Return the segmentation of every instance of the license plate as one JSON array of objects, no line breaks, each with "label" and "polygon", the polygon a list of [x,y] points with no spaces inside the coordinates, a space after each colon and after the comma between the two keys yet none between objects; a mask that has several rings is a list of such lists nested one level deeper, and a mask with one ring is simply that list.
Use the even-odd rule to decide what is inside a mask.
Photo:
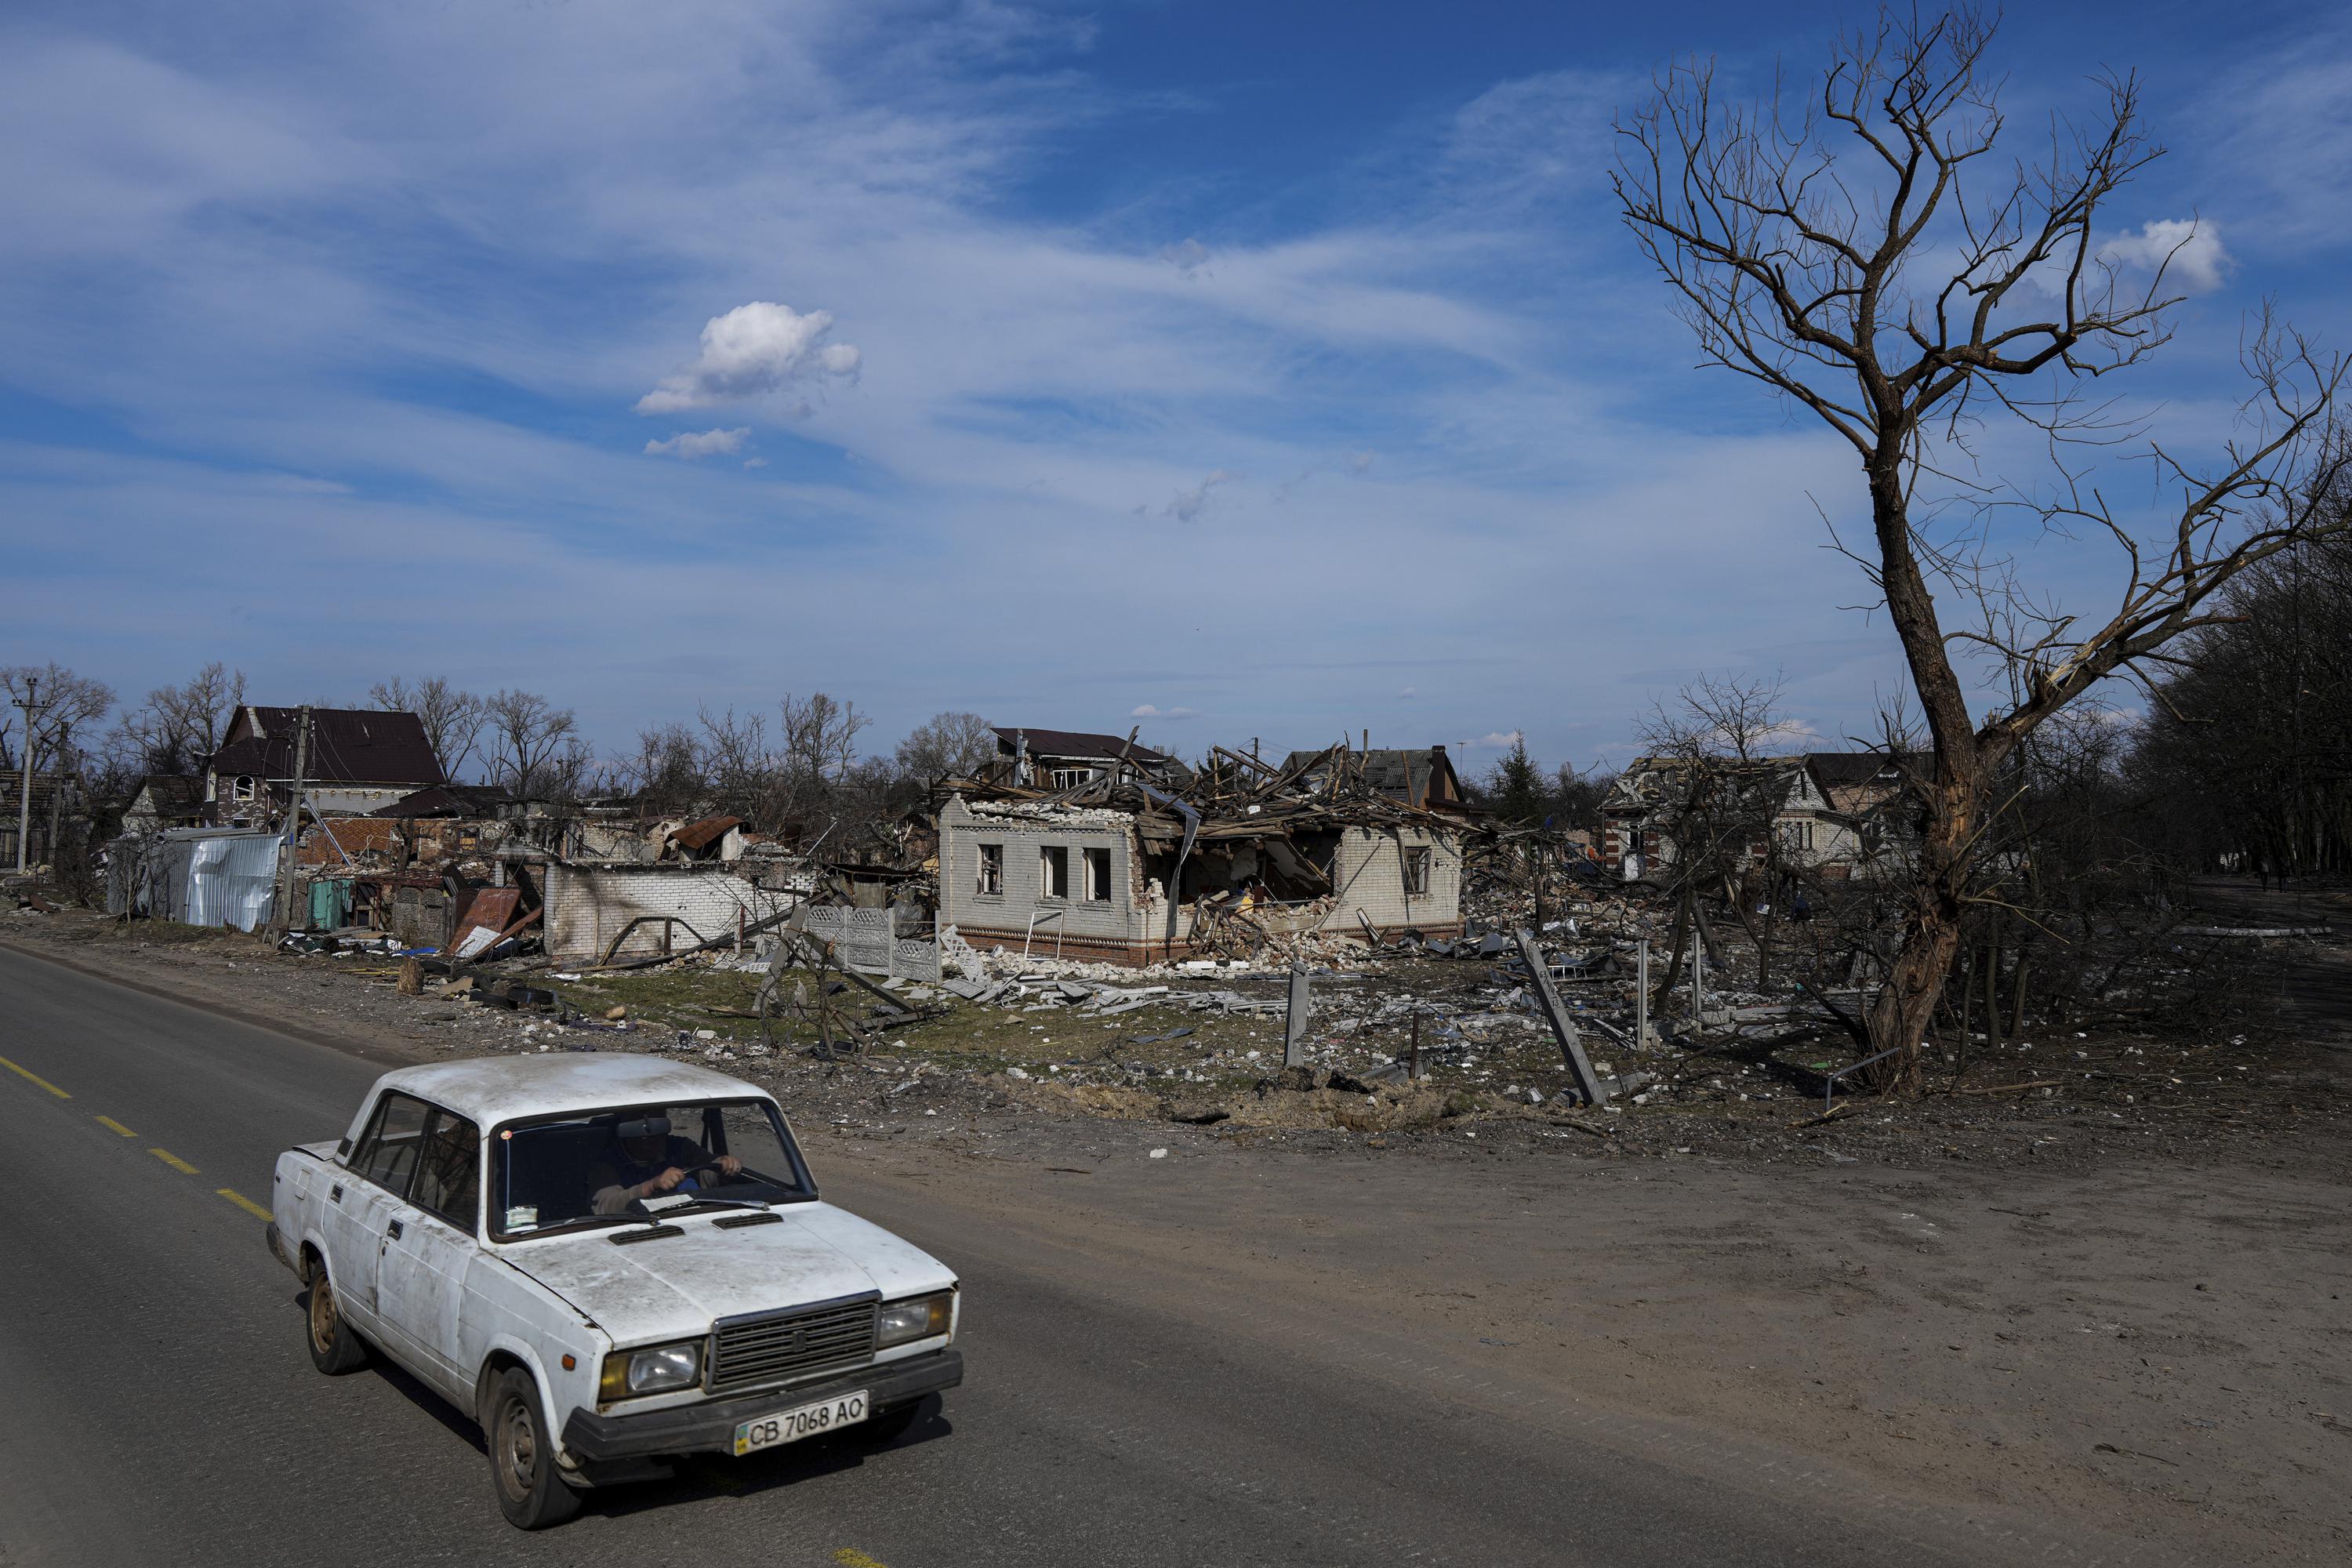
[{"label": "license plate", "polygon": [[868,1415],[867,1391],[856,1392],[791,1409],[740,1424],[735,1429],[733,1453],[739,1457],[761,1448],[815,1436],[865,1421]]}]

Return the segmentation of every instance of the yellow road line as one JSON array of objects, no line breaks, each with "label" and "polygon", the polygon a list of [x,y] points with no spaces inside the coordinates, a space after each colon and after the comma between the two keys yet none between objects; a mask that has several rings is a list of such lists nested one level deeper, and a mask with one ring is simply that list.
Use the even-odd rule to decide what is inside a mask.
[{"label": "yellow road line", "polygon": [[834,1554],[835,1561],[845,1568],[887,1568],[885,1564],[856,1549],[843,1548],[835,1551]]},{"label": "yellow road line", "polygon": [[16,1073],[55,1096],[63,1099],[71,1099],[70,1094],[17,1064],[4,1058],[0,1058],[0,1065]]},{"label": "yellow road line", "polygon": [[110,1118],[103,1115],[99,1115],[94,1118],[98,1122],[123,1137],[136,1137],[135,1132]]},{"label": "yellow road line", "polygon": [[216,1194],[224,1197],[256,1216],[268,1221],[273,1218],[271,1211],[247,1198],[231,1188],[224,1187],[216,1190]]},{"label": "yellow road line", "polygon": [[198,1169],[161,1148],[151,1148],[148,1152],[173,1168],[184,1173],[194,1174],[198,1173]]}]

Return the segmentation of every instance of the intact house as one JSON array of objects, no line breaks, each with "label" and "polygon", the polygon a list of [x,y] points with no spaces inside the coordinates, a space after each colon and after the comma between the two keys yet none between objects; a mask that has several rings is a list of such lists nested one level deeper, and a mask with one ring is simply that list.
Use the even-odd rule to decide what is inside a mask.
[{"label": "intact house", "polygon": [[[369,814],[414,794],[448,782],[417,715],[406,711],[313,708],[310,742],[303,762],[305,797],[320,813]],[[236,711],[219,748],[207,759],[204,797],[215,824],[263,827],[279,822],[290,802],[300,716],[297,708],[241,705]]]},{"label": "intact house", "polygon": [[1190,822],[1166,801],[1130,788],[1118,804],[1080,805],[951,795],[939,812],[939,919],[972,944],[1137,964],[1215,952],[1237,955],[1307,932],[1459,934],[1462,856],[1457,825],[1425,814],[1389,820],[1296,802],[1231,818]]},{"label": "intact house", "polygon": [[1903,773],[1895,760],[1882,752],[1819,752],[1746,761],[1717,757],[1643,756],[1623,769],[1602,804],[1601,860],[1628,879],[1664,870],[1683,856],[1675,838],[1677,827],[1739,835],[1745,843],[1722,847],[1747,866],[1768,863],[1834,879],[1874,875],[1885,868],[1902,837],[1895,810],[1904,793]]},{"label": "intact house", "polygon": [[1164,789],[1181,788],[1190,779],[1190,772],[1175,758],[1118,735],[1015,727],[996,727],[997,763],[992,773],[1001,783],[1056,793],[1105,778],[1118,784],[1139,778]]}]

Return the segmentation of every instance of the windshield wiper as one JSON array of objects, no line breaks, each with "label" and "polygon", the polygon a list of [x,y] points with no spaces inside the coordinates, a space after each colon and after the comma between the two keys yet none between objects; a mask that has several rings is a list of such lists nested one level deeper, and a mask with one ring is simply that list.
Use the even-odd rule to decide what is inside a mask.
[{"label": "windshield wiper", "polygon": [[688,1204],[662,1211],[664,1215],[690,1212],[695,1208],[709,1207],[744,1208],[764,1211],[772,1206],[769,1202],[749,1199],[713,1197],[698,1194],[688,1194]]}]

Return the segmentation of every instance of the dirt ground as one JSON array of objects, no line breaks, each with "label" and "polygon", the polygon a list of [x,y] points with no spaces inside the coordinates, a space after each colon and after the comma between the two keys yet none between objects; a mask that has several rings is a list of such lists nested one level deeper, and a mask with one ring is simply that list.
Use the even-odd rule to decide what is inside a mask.
[{"label": "dirt ground", "polygon": [[[847,1193],[962,1209],[991,1245],[1081,1246],[1090,1288],[1150,1296],[1254,1334],[1298,1334],[1302,1354],[1351,1343],[1396,1377],[1421,1354],[1491,1372],[1488,1388],[1447,1387],[1514,1420],[1565,1410],[1653,1416],[1811,1458],[1832,1474],[1928,1505],[2091,1535],[2145,1562],[2343,1561],[2352,1543],[2351,1169],[2343,1086],[2352,1032],[2352,952],[2329,938],[2282,972],[2255,1024],[2033,1040],[1971,1081],[2050,1088],[1895,1105],[1868,1100],[1818,1126],[1819,1102],[1699,1063],[1724,1089],[1602,1114],[1519,1103],[1469,1078],[1381,1094],[1256,1092],[1251,1063],[1214,1081],[1056,1083],[1055,1048],[1008,1049],[1002,1018],[968,1052],[908,1047],[836,1063],[668,1026],[593,1036],[515,1014],[395,994],[376,963],[277,956],[251,939],[64,915],[4,919],[0,940],[121,980],[397,1061],[502,1049],[681,1047],[777,1090],[825,1174]],[[2320,906],[2219,886],[2210,904],[2229,921],[2345,924],[2341,894]],[[1046,1035],[1076,1020],[1016,1020],[1022,1034]],[[1168,1120],[1213,1104],[1225,1114],[1205,1125]]]}]

